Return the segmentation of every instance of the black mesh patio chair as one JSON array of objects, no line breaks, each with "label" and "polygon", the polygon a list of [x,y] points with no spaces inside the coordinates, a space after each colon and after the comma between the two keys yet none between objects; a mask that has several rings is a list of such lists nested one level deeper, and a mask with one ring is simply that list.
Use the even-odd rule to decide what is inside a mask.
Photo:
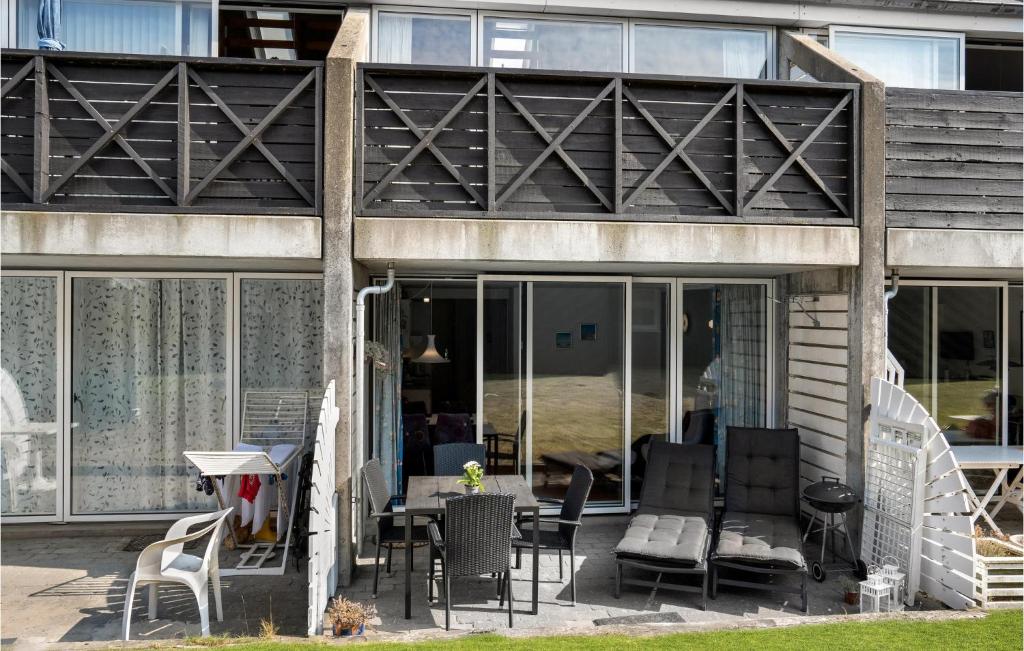
[{"label": "black mesh patio chair", "polygon": [[[776,429],[728,427],[727,434],[725,505],[714,549],[711,555],[711,596],[715,598],[719,584],[800,595],[804,613],[808,610],[807,590],[807,565],[803,554],[799,515],[799,435],[797,429]],[[775,576],[796,575],[800,580],[799,588],[774,582],[757,582],[719,576],[722,568],[734,571]]]},{"label": "black mesh patio chair", "polygon": [[[395,517],[412,517],[393,512],[394,497],[389,494],[382,466],[378,460],[370,459],[360,471],[369,498],[370,515],[377,523],[374,580],[372,597],[376,598],[378,590],[381,548],[386,546],[386,572],[391,573],[392,552],[394,544],[404,544],[404,524],[398,524],[394,522]],[[426,525],[413,526],[412,539],[413,543],[427,543],[429,540]]]},{"label": "black mesh patio chair", "polygon": [[484,444],[466,443],[450,443],[434,446],[433,450],[434,458],[434,476],[462,476],[464,464],[472,460],[477,462],[484,468],[486,463],[486,448]]},{"label": "black mesh patio chair", "polygon": [[442,537],[438,523],[432,521],[427,526],[432,548],[430,567],[429,597],[432,598],[435,565],[433,559],[435,552],[441,561],[443,592],[445,603],[445,628],[450,631],[451,579],[465,576],[498,575],[499,609],[507,599],[509,627],[513,627],[513,599],[510,572],[511,544],[513,532],[514,494],[483,493],[448,498],[446,502],[444,525],[445,533]]},{"label": "black mesh patio chair", "polygon": [[[575,543],[577,534],[582,524],[581,519],[585,505],[594,482],[593,473],[587,468],[578,464],[574,470],[564,500],[556,500],[545,498],[537,498],[540,503],[560,504],[561,508],[558,518],[540,518],[537,524],[557,524],[555,529],[538,527],[538,547],[543,550],[557,550],[559,558],[559,580],[563,580],[563,551],[568,552],[570,561],[570,591],[572,604],[576,605],[575,566]],[[519,527],[519,537],[513,539],[513,546],[516,551],[516,569],[520,568],[523,549],[532,550],[534,532],[532,528]]]},{"label": "black mesh patio chair", "polygon": [[[624,536],[615,548],[616,566],[615,597],[619,598],[622,584],[698,593],[702,596],[702,607],[706,610],[708,589],[707,562],[713,517],[714,471],[714,446],[697,444],[677,444],[654,440],[650,446],[646,471],[638,507],[628,526]],[[677,583],[662,583],[661,579],[664,574],[698,575],[702,581],[699,586]],[[624,575],[624,567],[658,573],[654,581]]]}]

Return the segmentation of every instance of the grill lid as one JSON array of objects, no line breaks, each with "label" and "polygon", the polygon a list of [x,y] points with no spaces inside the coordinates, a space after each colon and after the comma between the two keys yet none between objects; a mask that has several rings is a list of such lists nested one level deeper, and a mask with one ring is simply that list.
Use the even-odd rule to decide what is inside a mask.
[{"label": "grill lid", "polygon": [[845,505],[853,505],[859,501],[859,497],[850,486],[840,483],[838,477],[822,476],[822,480],[807,486],[803,491],[804,498],[810,501],[826,504]]}]

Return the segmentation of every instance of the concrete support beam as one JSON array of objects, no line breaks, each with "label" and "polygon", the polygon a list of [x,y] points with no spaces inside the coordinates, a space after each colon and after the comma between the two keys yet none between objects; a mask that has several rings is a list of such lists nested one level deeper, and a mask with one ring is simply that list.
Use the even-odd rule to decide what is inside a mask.
[{"label": "concrete support beam", "polygon": [[[807,35],[784,32],[780,40],[780,61],[790,61],[820,81],[860,84],[861,117],[860,164],[860,264],[853,273],[849,288],[849,356],[847,466],[847,480],[859,493],[863,493],[865,451],[870,400],[870,383],[873,376],[884,377],[885,343],[884,285],[885,275],[885,84]],[[859,531],[854,531],[855,541],[859,540]]]},{"label": "concrete support beam", "polygon": [[858,229],[852,227],[677,223],[418,218],[358,218],[355,225],[355,258],[373,265],[393,260],[404,269],[431,264],[457,268],[467,265],[477,269],[492,263],[506,268],[532,264],[551,270],[574,264],[628,265],[633,270],[651,265],[758,265],[762,267],[823,267],[858,265]]},{"label": "concrete support beam", "polygon": [[131,258],[135,260],[181,258],[217,260],[243,258],[318,263],[321,253],[321,218],[313,216],[189,214],[161,213],[110,213],[43,211],[3,211],[0,215],[0,244],[4,256],[38,256]]},{"label": "concrete support beam", "polygon": [[889,268],[898,268],[903,276],[971,277],[1021,279],[1024,266],[1024,231],[991,231],[981,230],[890,228],[887,232],[886,262]]},{"label": "concrete support beam", "polygon": [[348,10],[327,58],[325,66],[324,177],[324,340],[323,361],[324,385],[335,379],[340,417],[336,432],[336,485],[339,495],[339,582],[343,587],[351,584],[354,561],[352,541],[351,494],[351,456],[353,397],[353,311],[354,293],[352,257],[353,191],[354,84],[356,63],[366,59],[368,50],[370,17],[368,8],[353,8]]}]

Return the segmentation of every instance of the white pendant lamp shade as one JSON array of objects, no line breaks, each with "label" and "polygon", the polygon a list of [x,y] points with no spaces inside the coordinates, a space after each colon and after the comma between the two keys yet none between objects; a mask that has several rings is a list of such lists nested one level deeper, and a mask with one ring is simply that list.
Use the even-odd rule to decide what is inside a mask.
[{"label": "white pendant lamp shade", "polygon": [[426,347],[422,353],[412,361],[416,363],[423,363],[432,364],[449,362],[450,361],[439,353],[436,346],[434,333],[427,336],[427,343]]}]

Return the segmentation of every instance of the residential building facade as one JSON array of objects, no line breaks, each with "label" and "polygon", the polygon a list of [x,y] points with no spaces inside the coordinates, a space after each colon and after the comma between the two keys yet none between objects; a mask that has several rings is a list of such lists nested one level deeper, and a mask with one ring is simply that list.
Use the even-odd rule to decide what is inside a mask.
[{"label": "residential building facade", "polygon": [[[559,497],[578,462],[595,472],[590,512],[626,512],[638,494],[651,439],[714,441],[723,456],[729,426],[799,427],[804,481],[832,474],[856,486],[861,480],[870,377],[897,375],[955,441],[1021,444],[1022,192],[1021,2],[798,2],[429,2],[418,4],[140,2],[136,8],[104,0],[64,0],[63,53],[36,51],[35,1],[4,3],[2,241],[5,522],[162,518],[210,506],[189,480],[184,449],[229,449],[238,439],[245,394],[251,390],[308,389],[313,407],[330,379],[338,388],[338,489],[346,508],[344,544],[356,543],[363,508],[354,475],[367,457],[382,459],[396,494],[407,476],[429,471],[432,444],[469,439],[487,444],[489,472],[524,474],[539,495]],[[387,282],[389,266],[396,283],[368,301],[368,319],[355,319],[358,289]],[[371,343],[363,388],[356,386],[354,352],[361,337]]]}]

